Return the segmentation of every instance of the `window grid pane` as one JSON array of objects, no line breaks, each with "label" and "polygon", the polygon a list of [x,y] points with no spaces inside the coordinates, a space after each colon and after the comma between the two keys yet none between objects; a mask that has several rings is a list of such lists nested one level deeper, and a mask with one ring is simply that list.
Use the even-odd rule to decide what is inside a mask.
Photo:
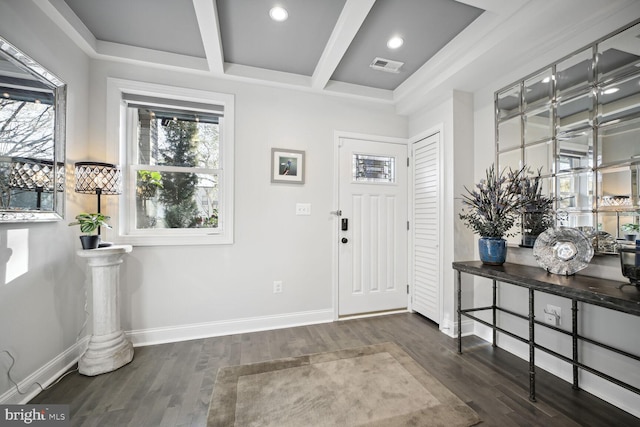
[{"label": "window grid pane", "polygon": [[135,206],[131,207],[135,214],[134,230],[156,230],[209,228],[214,233],[218,231],[219,215],[219,183],[220,175],[219,125],[216,120],[199,120],[197,116],[176,111],[174,116],[166,109],[158,110],[142,107],[132,109],[137,119],[137,153],[134,157],[138,163],[131,166],[132,185],[135,185]]}]

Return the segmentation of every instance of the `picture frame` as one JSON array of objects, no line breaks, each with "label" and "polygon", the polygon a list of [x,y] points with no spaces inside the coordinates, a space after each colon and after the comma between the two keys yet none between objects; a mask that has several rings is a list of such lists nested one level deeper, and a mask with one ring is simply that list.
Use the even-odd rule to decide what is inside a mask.
[{"label": "picture frame", "polygon": [[283,183],[304,184],[305,180],[305,151],[276,148],[271,148],[271,183]]}]

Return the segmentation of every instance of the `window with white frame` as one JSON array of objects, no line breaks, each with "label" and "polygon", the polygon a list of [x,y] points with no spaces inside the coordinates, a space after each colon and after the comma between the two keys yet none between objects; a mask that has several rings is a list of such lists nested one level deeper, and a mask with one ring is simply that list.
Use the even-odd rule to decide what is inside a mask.
[{"label": "window with white frame", "polygon": [[111,98],[118,96],[120,129],[119,136],[119,150],[124,178],[124,189],[119,208],[120,215],[117,222],[118,241],[140,245],[233,243],[233,96],[211,92],[110,79],[109,83]]}]

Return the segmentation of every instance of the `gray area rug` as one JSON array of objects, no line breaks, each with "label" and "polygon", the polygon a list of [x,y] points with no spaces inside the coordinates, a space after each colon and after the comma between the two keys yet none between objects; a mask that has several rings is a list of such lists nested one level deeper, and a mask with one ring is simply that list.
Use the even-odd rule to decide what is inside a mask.
[{"label": "gray area rug", "polygon": [[480,422],[478,415],[468,406],[425,370],[398,346],[391,342],[364,347],[283,359],[267,362],[221,368],[218,372],[209,408],[208,427],[227,426],[271,426],[275,427],[342,426],[470,426]]}]

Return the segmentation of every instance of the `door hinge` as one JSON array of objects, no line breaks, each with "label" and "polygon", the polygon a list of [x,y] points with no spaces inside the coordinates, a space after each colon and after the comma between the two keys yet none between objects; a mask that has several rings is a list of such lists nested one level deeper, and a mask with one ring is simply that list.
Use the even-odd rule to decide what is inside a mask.
[{"label": "door hinge", "polygon": [[407,230],[410,230],[410,223],[411,222],[407,221]]},{"label": "door hinge", "polygon": [[409,284],[407,284],[407,294],[411,293],[410,292]]},{"label": "door hinge", "polygon": [[410,165],[410,159],[411,158],[407,157],[407,167],[411,166]]}]

